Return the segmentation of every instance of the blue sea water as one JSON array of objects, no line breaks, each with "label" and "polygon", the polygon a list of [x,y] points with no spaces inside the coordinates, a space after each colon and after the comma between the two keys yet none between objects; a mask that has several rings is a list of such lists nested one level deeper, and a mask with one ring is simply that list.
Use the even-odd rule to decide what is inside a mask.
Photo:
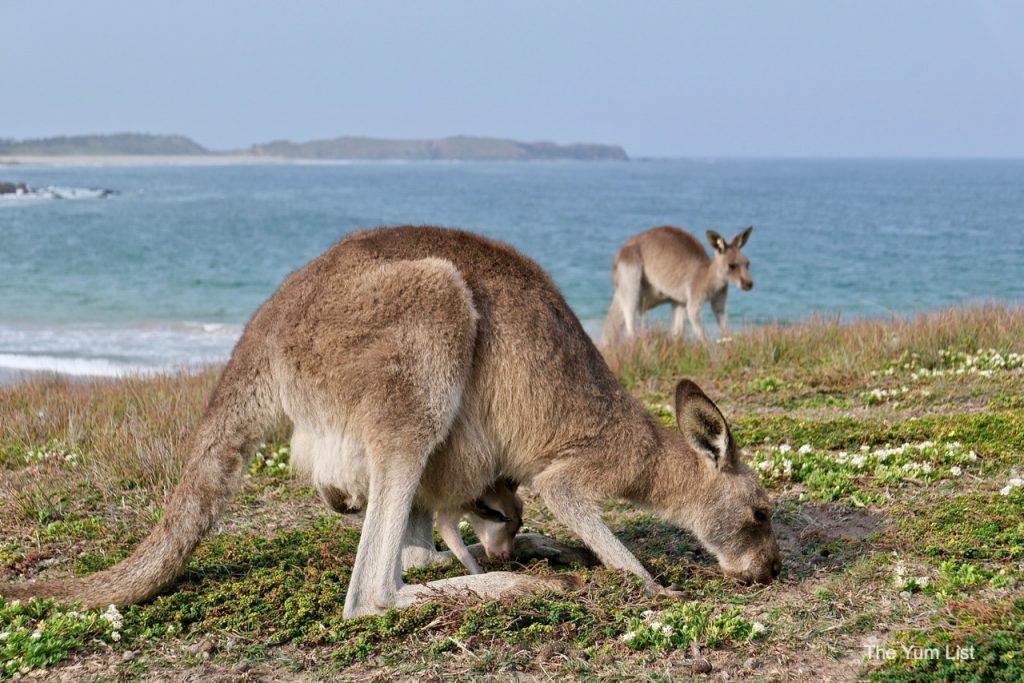
[{"label": "blue sea water", "polygon": [[1024,160],[639,160],[627,162],[475,163],[366,163],[113,167],[0,167],[0,179],[40,186],[113,188],[119,194],[108,198],[60,199],[0,198],[0,368],[47,369],[101,376],[224,360],[247,318],[288,274],[352,230],[388,224],[425,223],[462,227],[510,242],[547,268],[588,330],[598,330],[612,293],[608,271],[617,248],[632,234],[659,224],[676,224],[701,236],[710,227],[729,237],[751,223],[755,228],[746,249],[756,285],[752,292],[730,291],[729,308],[733,326],[802,319],[817,313],[844,318],[903,314],[986,300],[1021,302],[1024,288]]}]

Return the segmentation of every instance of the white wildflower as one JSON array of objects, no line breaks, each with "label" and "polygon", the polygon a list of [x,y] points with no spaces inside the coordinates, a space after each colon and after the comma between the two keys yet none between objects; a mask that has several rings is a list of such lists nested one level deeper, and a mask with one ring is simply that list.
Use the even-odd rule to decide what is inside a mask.
[{"label": "white wildflower", "polygon": [[806,455],[813,452],[814,448],[809,444],[804,444],[799,448],[798,453],[801,455]]},{"label": "white wildflower", "polygon": [[1024,481],[1020,478],[1017,477],[1010,479],[1006,486],[1000,490],[1000,494],[1004,496],[1008,496],[1014,488],[1018,488],[1024,486]]},{"label": "white wildflower", "polygon": [[674,633],[674,629],[669,625],[663,624],[661,628],[662,634],[666,636],[670,636]]},{"label": "white wildflower", "polygon": [[121,639],[121,634],[117,631],[113,631],[111,634],[111,639],[114,641],[120,641]]},{"label": "white wildflower", "polygon": [[790,445],[786,444],[782,444],[777,447],[778,452],[783,453],[788,453],[792,451],[792,447]]},{"label": "white wildflower", "polygon": [[906,566],[899,562],[894,565],[894,575],[893,582],[896,588],[902,588],[906,586],[908,582],[906,577],[907,571]]},{"label": "white wildflower", "polygon": [[123,624],[123,616],[117,609],[115,605],[111,604],[101,616],[101,618],[109,623],[114,631],[120,630]]},{"label": "white wildflower", "polygon": [[963,473],[962,469],[958,466],[954,466],[950,468],[951,475],[952,474],[958,477],[962,475]]},{"label": "white wildflower", "polygon": [[633,641],[637,637],[637,633],[634,631],[629,631],[621,636],[621,640],[627,643],[627,644]]},{"label": "white wildflower", "polygon": [[30,636],[31,641],[32,640],[38,640],[42,637],[41,631],[37,630],[35,630]]},{"label": "white wildflower", "polygon": [[766,626],[763,623],[754,621],[752,624],[752,630],[754,634],[758,634],[762,633],[766,630]]}]

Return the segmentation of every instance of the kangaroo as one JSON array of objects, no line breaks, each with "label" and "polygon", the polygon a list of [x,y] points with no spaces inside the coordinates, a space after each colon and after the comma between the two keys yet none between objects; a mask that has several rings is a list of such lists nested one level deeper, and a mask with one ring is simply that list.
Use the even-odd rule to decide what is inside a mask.
[{"label": "kangaroo", "polygon": [[[480,574],[481,570],[473,553],[464,543],[459,530],[459,523],[465,515],[481,542],[473,547],[479,556],[481,550],[487,558],[506,562],[511,558],[517,534],[522,525],[522,500],[516,493],[518,483],[506,478],[501,478],[490,484],[483,494],[471,503],[456,509],[437,511],[436,526],[449,549],[450,556],[459,560],[471,574]],[[327,508],[339,513],[348,514],[359,512],[365,503],[365,498],[359,493],[344,492],[331,484],[322,484],[317,487]],[[585,562],[587,558],[571,558]]]},{"label": "kangaroo", "polygon": [[[365,517],[342,613],[350,618],[414,604],[442,592],[472,594],[484,599],[572,587],[572,577],[493,572],[406,585],[402,569],[433,561],[441,555],[433,543],[433,511],[463,507],[500,476],[531,485],[554,515],[584,541],[605,565],[638,575],[651,592],[667,592],[602,521],[600,502],[624,498],[694,532],[728,575],[744,582],[770,582],[782,570],[771,522],[772,506],[755,473],[742,460],[723,414],[693,381],[681,380],[675,388],[676,429],[665,429],[621,386],[550,278],[537,264],[503,243],[458,230],[408,226],[353,233],[289,277],[249,321],[214,389],[191,441],[189,459],[159,523],[128,559],[102,572],[69,580],[0,584],[0,595],[10,598],[45,596],[96,606],[144,602],[171,584],[240,484],[247,459],[265,431],[283,415],[293,422],[293,456],[321,487],[330,485],[365,502]],[[551,550],[551,542],[530,540],[530,546]]]},{"label": "kangaroo", "polygon": [[728,242],[714,230],[707,230],[708,240],[715,252],[714,258],[709,258],[696,238],[677,227],[663,226],[650,229],[630,238],[616,254],[612,270],[613,298],[606,318],[602,342],[606,344],[618,341],[623,326],[628,339],[635,334],[637,319],[648,310],[664,303],[672,304],[672,335],[683,335],[685,314],[698,341],[707,343],[701,320],[701,310],[709,300],[722,338],[728,335],[726,300],[730,281],[746,291],[753,289],[753,280],[749,271],[749,259],[741,251],[752,231],[752,225]]},{"label": "kangaroo", "polygon": [[502,478],[491,484],[485,492],[470,505],[458,510],[438,512],[436,519],[437,529],[451,552],[466,568],[471,574],[480,574],[481,570],[476,560],[463,541],[458,526],[463,514],[467,517],[489,559],[507,562],[512,556],[515,537],[522,525],[522,500],[515,492],[518,487],[517,482]]}]

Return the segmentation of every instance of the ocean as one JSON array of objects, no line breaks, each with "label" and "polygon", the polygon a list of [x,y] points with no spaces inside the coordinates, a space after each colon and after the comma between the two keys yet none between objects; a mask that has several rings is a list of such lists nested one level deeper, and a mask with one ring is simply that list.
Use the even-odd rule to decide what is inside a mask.
[{"label": "ocean", "polygon": [[[755,227],[746,249],[756,286],[748,293],[732,287],[728,306],[733,327],[802,319],[819,314],[846,319],[907,314],[986,300],[1020,302],[1024,296],[1024,160],[637,160],[625,162],[383,163],[297,163],[207,166],[0,166],[0,180],[73,190],[68,198],[0,197],[0,371],[49,370],[84,376],[109,376],[196,366],[226,359],[246,320],[287,275],[351,231],[381,225],[424,223],[465,228],[512,243],[547,268],[588,330],[597,335],[611,296],[610,267],[615,251],[629,236],[655,225],[676,224],[700,237],[710,228],[730,237],[750,224]],[[117,195],[101,198],[89,188],[113,189]],[[709,310],[704,310],[708,330],[715,329]]]}]

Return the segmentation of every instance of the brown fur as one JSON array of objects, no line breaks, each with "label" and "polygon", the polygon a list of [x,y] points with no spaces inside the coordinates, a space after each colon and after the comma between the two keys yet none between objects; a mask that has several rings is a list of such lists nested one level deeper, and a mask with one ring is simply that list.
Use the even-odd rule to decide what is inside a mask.
[{"label": "brown fur", "polygon": [[741,251],[753,229],[749,227],[728,242],[713,230],[706,233],[714,251],[714,258],[709,258],[696,238],[677,227],[662,226],[652,228],[629,239],[616,255],[612,269],[613,299],[606,317],[603,339],[604,343],[614,343],[624,331],[627,338],[634,335],[637,321],[646,311],[664,303],[670,303],[673,308],[672,332],[682,336],[685,314],[699,342],[706,341],[701,319],[701,311],[705,302],[710,302],[722,337],[728,335],[726,305],[729,281],[747,291],[754,286],[749,271],[749,260]]},{"label": "brown fur", "polygon": [[467,569],[472,574],[480,574],[481,570],[474,555],[465,545],[458,527],[460,521],[465,516],[479,539],[483,550],[488,559],[506,562],[511,559],[517,534],[522,525],[523,502],[516,492],[518,483],[502,477],[490,485],[473,503],[456,510],[438,512],[436,518],[437,529],[451,552]]},{"label": "brown fur", "polygon": [[[129,559],[108,570],[70,581],[0,585],[0,594],[13,598],[40,595],[79,599],[90,606],[139,602],[164,589],[178,574],[239,483],[246,460],[264,429],[283,412],[294,424],[292,459],[317,485],[343,491],[366,515],[344,610],[351,617],[423,600],[437,590],[470,590],[483,597],[563,587],[564,580],[500,572],[409,586],[401,581],[402,568],[436,559],[430,511],[466,506],[500,476],[531,484],[554,514],[580,536],[605,564],[638,574],[654,590],[660,589],[645,569],[601,521],[599,502],[619,498],[631,500],[694,532],[718,557],[726,571],[747,580],[769,581],[779,570],[778,552],[769,522],[754,524],[753,515],[769,503],[756,477],[740,462],[723,417],[695,385],[687,385],[679,401],[679,431],[663,429],[617,381],[551,280],[536,264],[506,245],[465,232],[428,227],[401,227],[354,233],[290,276],[251,319],[222,376],[197,431],[190,460],[158,526]],[[710,432],[694,411],[699,410],[716,428],[714,458],[691,445]],[[540,539],[535,545],[550,553],[551,544]]]}]

